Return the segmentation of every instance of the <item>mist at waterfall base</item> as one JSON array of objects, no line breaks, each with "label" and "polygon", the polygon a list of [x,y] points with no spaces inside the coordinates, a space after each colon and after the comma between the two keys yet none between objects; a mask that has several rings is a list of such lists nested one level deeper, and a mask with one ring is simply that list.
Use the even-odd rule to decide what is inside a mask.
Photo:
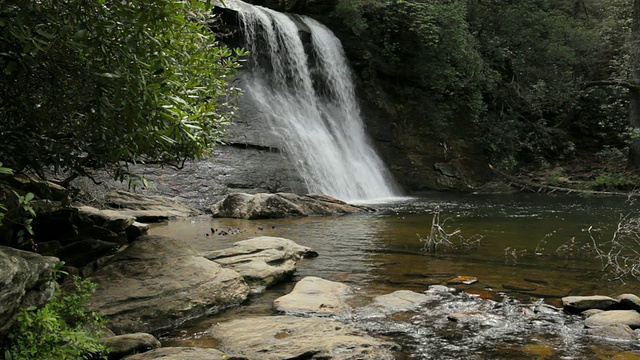
[{"label": "mist at waterfall base", "polygon": [[[308,17],[283,14],[269,9],[240,2],[227,3],[238,11],[246,46],[251,54],[249,61],[250,73],[245,80],[246,95],[250,97],[266,119],[272,131],[280,138],[293,165],[304,180],[309,193],[322,193],[348,202],[381,202],[390,201],[399,196],[398,188],[381,160],[372,147],[367,138],[357,102],[349,68],[340,42],[331,31],[318,22]],[[299,34],[300,27],[310,29],[312,47],[306,48]]]}]

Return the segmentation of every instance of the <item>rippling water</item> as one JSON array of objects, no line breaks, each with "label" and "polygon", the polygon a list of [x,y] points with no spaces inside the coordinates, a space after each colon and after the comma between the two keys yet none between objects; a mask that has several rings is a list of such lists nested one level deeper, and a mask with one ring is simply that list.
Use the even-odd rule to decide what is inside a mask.
[{"label": "rippling water", "polygon": [[[373,214],[250,221],[246,220],[201,218],[177,221],[153,228],[152,233],[178,238],[203,251],[228,247],[234,242],[258,235],[281,236],[315,249],[321,256],[300,262],[294,281],[311,275],[348,284],[356,288],[355,308],[374,296],[402,289],[426,291],[431,284],[443,283],[457,275],[478,276],[477,284],[455,286],[461,292],[440,295],[440,300],[431,302],[418,311],[395,317],[369,318],[356,312],[349,321],[374,333],[392,337],[402,345],[409,359],[459,359],[518,358],[529,359],[634,358],[635,343],[609,343],[586,338],[579,318],[552,312],[543,303],[558,306],[560,297],[568,295],[616,295],[627,292],[640,293],[640,284],[634,281],[610,281],[599,271],[600,263],[582,247],[591,240],[586,230],[591,226],[604,241],[609,238],[622,214],[638,213],[638,206],[628,202],[626,198],[534,195],[471,195],[428,194],[423,197],[384,202],[374,205],[381,210]],[[216,346],[215,341],[198,335],[212,324],[232,318],[272,314],[271,301],[291,290],[294,282],[280,285],[263,295],[250,300],[248,305],[184,327],[166,336],[163,342],[174,345]],[[426,254],[418,237],[428,235],[435,212],[440,214],[440,221],[448,232],[460,230],[464,236],[483,235],[479,248],[464,252]],[[455,312],[479,313],[468,321],[456,323],[446,320],[446,315]],[[228,231],[227,236],[206,236],[212,228]]]}]

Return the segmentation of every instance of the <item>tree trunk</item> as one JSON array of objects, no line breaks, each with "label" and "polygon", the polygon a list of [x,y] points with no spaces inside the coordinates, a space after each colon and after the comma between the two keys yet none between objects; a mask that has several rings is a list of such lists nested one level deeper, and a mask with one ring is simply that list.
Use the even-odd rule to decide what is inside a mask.
[{"label": "tree trunk", "polygon": [[[634,0],[633,11],[633,16],[631,28],[630,65],[630,79],[632,84],[640,84],[640,0]],[[630,126],[633,130],[640,129],[640,90],[629,88],[629,99],[630,103],[629,114]],[[637,168],[640,168],[640,138],[633,138],[629,151],[629,158],[632,165]]]}]

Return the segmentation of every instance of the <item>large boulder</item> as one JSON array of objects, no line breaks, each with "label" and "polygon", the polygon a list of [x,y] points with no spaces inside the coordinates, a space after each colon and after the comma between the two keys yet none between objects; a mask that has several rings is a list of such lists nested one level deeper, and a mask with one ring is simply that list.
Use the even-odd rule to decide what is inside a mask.
[{"label": "large boulder", "polygon": [[215,325],[209,331],[211,335],[221,343],[221,347],[229,353],[244,356],[250,359],[270,360],[291,359],[339,359],[343,360],[352,359],[374,359],[378,360],[395,359],[394,350],[400,349],[397,345],[389,342],[374,338],[359,329],[325,318],[302,318],[287,316],[273,316],[269,317],[258,317],[229,321]]},{"label": "large boulder", "polygon": [[157,359],[168,360],[216,360],[220,359],[231,360],[248,360],[244,357],[228,356],[222,352],[216,349],[185,347],[168,347],[166,348],[160,348],[143,353],[129,356],[123,359],[130,360],[153,360]]},{"label": "large boulder", "polygon": [[52,268],[59,260],[53,257],[46,257],[33,253],[22,251],[0,245],[0,340],[15,322],[17,310],[31,306],[41,306],[50,300],[54,290],[54,280],[52,274]]},{"label": "large boulder", "polygon": [[189,319],[217,312],[229,307],[237,305],[246,299],[249,289],[239,274],[201,256],[200,253],[180,241],[166,237],[145,235],[139,238],[124,250],[114,255],[106,265],[92,275],[93,280],[99,284],[91,300],[91,306],[108,320],[109,328],[118,334],[134,332],[153,332],[175,326]]},{"label": "large boulder", "polygon": [[290,217],[302,217],[316,215],[327,215],[344,214],[375,211],[369,207],[348,204],[340,200],[324,195],[298,195],[290,193],[260,194],[253,194],[235,193],[229,195],[211,208],[212,213],[214,217],[220,217],[250,219],[281,218]]},{"label": "large boulder", "polygon": [[291,276],[296,270],[296,262],[304,257],[314,257],[318,254],[308,247],[301,246],[290,240],[282,238],[263,236],[234,243],[233,247],[226,249],[215,251],[205,256],[206,258],[238,272],[242,275],[247,284],[251,286],[253,293],[260,293],[266,288],[278,282]]},{"label": "large boulder", "polygon": [[297,283],[292,291],[288,294],[279,298],[274,301],[274,307],[279,311],[287,314],[300,315],[338,315],[346,313],[350,308],[346,303],[347,298],[351,293],[352,289],[348,286],[338,282],[334,282],[316,277],[305,277]]}]

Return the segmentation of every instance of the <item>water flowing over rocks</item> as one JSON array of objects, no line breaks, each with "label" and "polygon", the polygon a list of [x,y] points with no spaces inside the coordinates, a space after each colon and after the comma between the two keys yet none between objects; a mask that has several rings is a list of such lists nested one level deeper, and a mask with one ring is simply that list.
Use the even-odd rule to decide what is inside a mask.
[{"label": "water flowing over rocks", "polygon": [[290,240],[282,238],[263,236],[234,243],[231,248],[215,251],[203,256],[208,259],[214,261],[227,268],[237,271],[251,288],[251,293],[260,293],[273,284],[289,277],[296,271],[296,262],[303,258],[319,256],[316,252],[307,247],[301,246]]},{"label": "water flowing over rocks", "polygon": [[229,354],[235,354],[258,360],[305,359],[333,359],[348,360],[353,359],[390,360],[395,359],[394,352],[400,348],[395,344],[374,338],[363,331],[351,326],[325,318],[302,318],[287,316],[271,316],[229,321],[215,325],[209,331],[214,338],[220,341],[221,347]]},{"label": "water flowing over rocks", "polygon": [[195,250],[180,241],[164,237],[147,235],[139,238],[124,250],[114,255],[104,267],[93,274],[93,280],[99,285],[91,300],[91,306],[109,321],[107,326],[117,334],[132,332],[152,332],[175,326],[189,319],[217,312],[228,307],[237,305],[246,299],[249,289],[239,274],[203,257]]},{"label": "water flowing over rocks", "polygon": [[211,349],[187,347],[167,347],[153,350],[140,354],[133,355],[125,357],[126,360],[153,360],[157,359],[168,360],[216,360],[220,359],[231,360],[249,360],[243,357],[228,356],[224,353],[216,349]]},{"label": "water flowing over rocks", "polygon": [[362,310],[363,313],[375,314],[376,312],[383,316],[398,312],[414,310],[425,304],[427,302],[435,299],[434,297],[408,290],[399,290],[392,293],[378,296],[375,298],[373,303]]},{"label": "water flowing over rocks", "polygon": [[316,277],[306,277],[299,281],[290,293],[275,300],[274,305],[275,309],[286,314],[301,315],[343,315],[350,311],[350,307],[346,303],[347,297],[352,293],[352,289],[348,286],[341,283],[326,280]]},{"label": "water flowing over rocks", "polygon": [[294,217],[318,215],[327,215],[344,214],[375,211],[371,207],[364,206],[352,205],[331,197],[323,195],[298,195],[290,193],[262,194],[251,194],[237,193],[228,195],[225,199],[214,205],[211,209],[214,217],[224,217],[246,219],[254,219],[277,218]]},{"label": "water flowing over rocks", "polygon": [[22,251],[0,245],[0,340],[4,337],[6,333],[16,320],[16,314],[19,309],[34,306],[41,306],[48,302],[53,294],[54,286],[52,275],[52,268],[59,260],[53,257],[45,257],[34,253]]}]

